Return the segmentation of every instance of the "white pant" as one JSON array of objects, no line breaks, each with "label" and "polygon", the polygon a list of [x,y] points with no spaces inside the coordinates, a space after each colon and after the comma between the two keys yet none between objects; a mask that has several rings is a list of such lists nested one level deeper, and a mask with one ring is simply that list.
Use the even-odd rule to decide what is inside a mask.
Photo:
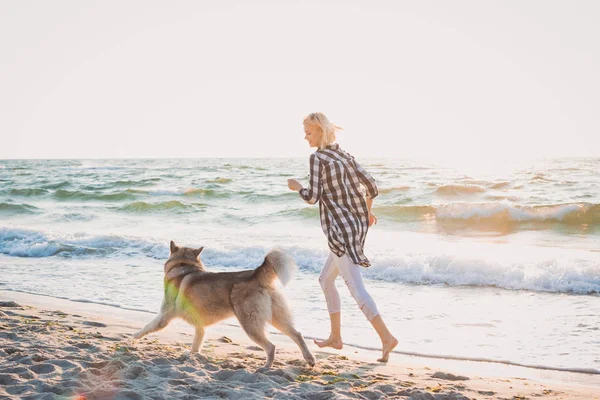
[{"label": "white pant", "polygon": [[335,280],[339,274],[342,276],[351,294],[366,317],[370,321],[379,314],[375,303],[366,290],[361,275],[360,266],[355,264],[345,253],[341,258],[331,252],[319,276],[319,281],[324,293],[329,313],[341,312],[341,306],[339,294],[335,286]]}]

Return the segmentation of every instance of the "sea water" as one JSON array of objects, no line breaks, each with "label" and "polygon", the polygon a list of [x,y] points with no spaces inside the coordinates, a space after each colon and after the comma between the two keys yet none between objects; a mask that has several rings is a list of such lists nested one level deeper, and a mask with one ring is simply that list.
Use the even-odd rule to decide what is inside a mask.
[{"label": "sea water", "polygon": [[[401,342],[396,350],[405,353],[480,360],[600,373],[600,158],[544,160],[480,164],[474,167],[423,160],[359,158],[360,163],[377,179],[380,193],[372,208],[379,221],[368,233],[365,250],[373,266],[362,270],[366,285],[388,326]],[[284,289],[300,332],[309,337],[328,337],[329,319],[317,277],[329,251],[319,221],[318,206],[306,204],[286,187],[288,177],[307,183],[308,159],[248,159],[0,160],[0,288],[156,313],[161,303],[163,265],[169,254],[169,240],[185,246],[204,247],[201,258],[209,271],[232,271],[260,266],[268,250],[278,246],[293,256],[300,268],[294,280]],[[342,299],[342,336],[347,345],[378,348],[378,337],[339,278],[337,283]]]}]

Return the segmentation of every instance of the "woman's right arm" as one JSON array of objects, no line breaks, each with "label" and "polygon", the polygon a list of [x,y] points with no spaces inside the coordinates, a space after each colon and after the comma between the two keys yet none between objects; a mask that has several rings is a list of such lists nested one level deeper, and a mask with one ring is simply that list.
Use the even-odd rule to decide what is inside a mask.
[{"label": "woman's right arm", "polygon": [[318,157],[312,154],[310,158],[310,173],[309,184],[308,188],[302,188],[299,192],[300,197],[305,201],[310,204],[314,204],[320,199],[321,193],[321,174],[322,166],[320,161]]}]

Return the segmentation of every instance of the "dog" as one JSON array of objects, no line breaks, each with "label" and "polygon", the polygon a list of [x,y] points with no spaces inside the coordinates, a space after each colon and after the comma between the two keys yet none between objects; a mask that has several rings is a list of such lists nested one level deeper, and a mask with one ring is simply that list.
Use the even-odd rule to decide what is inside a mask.
[{"label": "dog", "polygon": [[299,347],[305,360],[312,368],[315,364],[315,359],[308,348],[302,336],[294,327],[291,313],[284,296],[275,286],[276,278],[285,286],[291,279],[296,269],[296,264],[292,258],[279,250],[270,251],[260,266],[253,270],[230,272],[208,272],[200,258],[203,247],[196,249],[178,246],[171,240],[170,245],[170,255],[164,266],[164,297],[159,314],[142,329],[134,334],[134,339],[140,339],[148,334],[165,328],[172,319],[181,318],[195,327],[195,335],[191,349],[192,353],[200,352],[205,333],[205,328],[235,315],[248,336],[266,352],[266,364],[259,370],[268,370],[273,364],[275,353],[275,345],[268,340],[265,331],[267,322],[292,339]]}]

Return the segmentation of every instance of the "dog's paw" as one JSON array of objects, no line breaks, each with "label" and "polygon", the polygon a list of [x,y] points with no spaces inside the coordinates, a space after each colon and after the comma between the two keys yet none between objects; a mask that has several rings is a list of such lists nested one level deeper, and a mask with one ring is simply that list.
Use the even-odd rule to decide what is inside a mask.
[{"label": "dog's paw", "polygon": [[265,366],[260,368],[259,368],[254,372],[257,373],[265,373],[269,371],[270,369],[270,367]]},{"label": "dog's paw", "polygon": [[311,353],[310,356],[305,359],[308,364],[310,367],[314,367],[316,365],[316,361],[313,355]]},{"label": "dog's paw", "polygon": [[186,352],[188,358],[191,359],[201,362],[205,362],[203,363],[209,362],[209,358],[205,355],[200,352],[195,352],[189,351],[191,352]]},{"label": "dog's paw", "polygon": [[133,335],[133,339],[137,340],[143,337],[143,335],[142,331],[139,331],[137,332]]}]

